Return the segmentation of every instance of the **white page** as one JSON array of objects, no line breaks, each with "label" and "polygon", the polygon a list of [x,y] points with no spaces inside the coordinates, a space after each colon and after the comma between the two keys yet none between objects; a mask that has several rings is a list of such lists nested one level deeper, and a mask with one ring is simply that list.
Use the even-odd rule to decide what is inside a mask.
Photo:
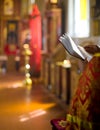
[{"label": "white page", "polygon": [[82,58],[80,59],[85,60],[85,57],[84,56],[79,49],[75,43],[71,38],[69,35],[65,34],[59,38],[60,41],[67,51],[72,55],[78,58]]},{"label": "white page", "polygon": [[69,35],[66,36],[69,38],[69,42],[71,43],[73,49],[76,53],[82,57],[82,59],[85,59],[84,55],[83,55],[75,43]]},{"label": "white page", "polygon": [[84,47],[83,47],[79,45],[78,46],[78,47],[84,56],[84,58],[85,56],[87,60],[90,61],[92,59],[93,55],[89,54],[87,51],[85,51]]}]

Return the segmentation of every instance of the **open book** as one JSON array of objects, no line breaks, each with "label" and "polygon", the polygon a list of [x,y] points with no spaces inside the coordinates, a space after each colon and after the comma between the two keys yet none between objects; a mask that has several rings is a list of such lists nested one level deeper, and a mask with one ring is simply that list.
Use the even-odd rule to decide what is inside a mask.
[{"label": "open book", "polygon": [[69,54],[75,57],[79,58],[83,60],[88,59],[86,60],[90,61],[92,57],[92,55],[85,51],[84,47],[81,46],[76,44],[75,43],[69,35],[65,33],[66,34],[64,34],[61,36],[60,36],[59,40],[62,44]]}]

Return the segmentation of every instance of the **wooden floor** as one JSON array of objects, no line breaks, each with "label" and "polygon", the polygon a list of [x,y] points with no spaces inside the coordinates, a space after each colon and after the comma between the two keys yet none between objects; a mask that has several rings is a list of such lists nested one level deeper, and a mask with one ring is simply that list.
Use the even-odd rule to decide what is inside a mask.
[{"label": "wooden floor", "polygon": [[24,80],[25,78],[23,74],[17,73],[11,73],[9,74],[0,74],[0,130],[52,130],[50,123],[50,120],[54,118],[61,118],[66,116],[67,107],[65,103],[64,103],[60,100],[53,94],[48,91],[42,84],[33,83],[31,90],[30,90],[25,86],[24,85]]}]

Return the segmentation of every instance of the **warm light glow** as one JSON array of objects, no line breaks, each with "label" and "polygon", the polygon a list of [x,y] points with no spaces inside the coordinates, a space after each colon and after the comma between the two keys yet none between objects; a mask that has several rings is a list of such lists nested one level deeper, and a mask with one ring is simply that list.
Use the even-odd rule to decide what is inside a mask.
[{"label": "warm light glow", "polygon": [[26,73],[26,77],[30,77],[30,73]]},{"label": "warm light glow", "polygon": [[25,44],[23,45],[24,49],[29,49],[29,45],[27,44]]},{"label": "warm light glow", "polygon": [[[74,30],[73,33],[74,31],[74,36],[79,37],[85,37],[89,36],[89,0],[75,0],[74,9],[74,19],[75,17],[74,22]],[[83,30],[85,31],[82,31]]]},{"label": "warm light glow", "polygon": [[86,20],[87,18],[87,0],[80,0],[80,16],[81,20]]},{"label": "warm light glow", "polygon": [[25,82],[26,87],[28,85],[32,85],[32,81],[30,77],[26,77]]},{"label": "warm light glow", "polygon": [[16,82],[12,84],[10,82],[7,86],[7,88],[16,88],[23,87],[23,83],[21,82]]},{"label": "warm light glow", "polygon": [[24,86],[21,84],[23,83],[16,83],[12,85],[12,88],[16,88]]},{"label": "warm light glow", "polygon": [[23,115],[18,118],[20,118],[20,122],[24,122],[28,120],[42,115],[46,114],[46,111],[42,110],[43,109],[39,109],[28,113],[27,115]]},{"label": "warm light glow", "polygon": [[20,122],[24,122],[30,119],[27,117],[23,117],[25,116],[21,117]]},{"label": "warm light glow", "polygon": [[[57,104],[55,103],[44,103],[44,104],[39,102],[35,102],[32,100],[29,101],[31,102],[27,102],[27,94],[26,97],[26,102],[21,100],[17,102],[16,101],[12,103],[11,103],[9,106],[7,102],[5,102],[3,109],[1,107],[0,114],[2,113],[15,114],[17,110],[17,113],[19,113],[19,117],[18,118],[19,121],[24,122],[32,119],[33,118],[37,118],[35,117],[41,116],[47,113],[48,109],[52,108]],[[31,95],[29,97],[31,100]]]},{"label": "warm light glow", "polygon": [[63,67],[68,68],[72,67],[71,66],[70,60],[64,60],[63,63]]},{"label": "warm light glow", "polygon": [[28,64],[25,65],[26,69],[30,69],[30,65]]},{"label": "warm light glow", "polygon": [[31,3],[34,4],[35,2],[35,0],[31,0]]},{"label": "warm light glow", "polygon": [[50,0],[51,3],[56,4],[57,2],[57,0]]}]

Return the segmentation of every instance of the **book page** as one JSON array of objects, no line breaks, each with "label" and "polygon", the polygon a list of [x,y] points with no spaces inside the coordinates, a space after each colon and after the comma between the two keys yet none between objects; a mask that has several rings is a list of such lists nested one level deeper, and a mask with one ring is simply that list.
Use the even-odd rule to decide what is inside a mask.
[{"label": "book page", "polygon": [[92,59],[93,55],[90,54],[86,51],[85,51],[84,47],[83,47],[79,45],[78,44],[78,48],[79,48],[81,52],[87,60],[88,61],[90,61]]},{"label": "book page", "polygon": [[64,47],[69,53],[70,54],[73,56],[74,56],[83,60],[85,60],[85,59],[84,55],[83,55],[78,47],[75,43],[71,38],[69,35],[65,34],[59,38],[60,41]]}]

